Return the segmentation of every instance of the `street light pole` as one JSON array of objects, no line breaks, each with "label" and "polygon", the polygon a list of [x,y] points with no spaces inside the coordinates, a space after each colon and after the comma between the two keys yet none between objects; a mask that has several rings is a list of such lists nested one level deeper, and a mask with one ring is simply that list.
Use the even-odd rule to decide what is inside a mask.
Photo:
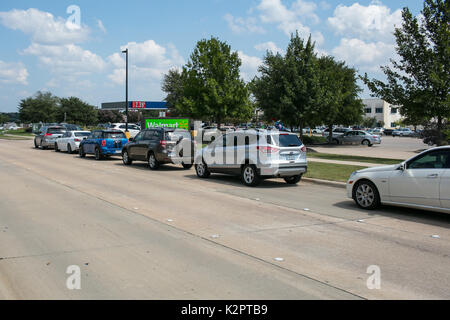
[{"label": "street light pole", "polygon": [[126,54],[126,132],[127,138],[129,138],[128,123],[128,115],[129,117],[128,111],[129,107],[128,96],[128,48],[125,50],[121,52]]}]

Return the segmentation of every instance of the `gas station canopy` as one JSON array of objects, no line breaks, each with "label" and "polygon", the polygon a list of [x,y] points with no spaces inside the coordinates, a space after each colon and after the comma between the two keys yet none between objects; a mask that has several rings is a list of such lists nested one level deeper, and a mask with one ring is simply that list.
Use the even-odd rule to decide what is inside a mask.
[{"label": "gas station canopy", "polygon": [[[129,101],[129,110],[168,110],[166,103],[167,102],[156,102],[136,101]],[[102,103],[102,105],[101,109],[104,110],[125,110],[126,108],[126,103],[125,101],[123,102],[118,102]]]}]

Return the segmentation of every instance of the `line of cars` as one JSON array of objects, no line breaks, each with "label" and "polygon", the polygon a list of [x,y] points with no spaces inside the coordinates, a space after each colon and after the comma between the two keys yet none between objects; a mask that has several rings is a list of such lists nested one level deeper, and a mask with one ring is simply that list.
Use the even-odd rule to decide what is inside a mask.
[{"label": "line of cars", "polygon": [[88,155],[94,155],[97,161],[110,156],[121,156],[124,165],[130,165],[135,161],[146,161],[151,170],[156,170],[163,164],[177,164],[182,165],[184,169],[191,169],[195,163],[197,177],[205,179],[213,173],[220,173],[240,176],[244,185],[251,186],[256,186],[263,180],[269,178],[282,178],[289,184],[297,184],[307,170],[306,148],[295,133],[254,129],[230,131],[223,133],[219,131],[211,143],[199,147],[189,131],[170,128],[155,128],[142,130],[134,137],[127,139],[124,132],[119,129],[109,129],[89,131],[76,130],[72,131],[63,126],[43,126],[39,133],[35,136],[34,143],[35,148],[53,149],[57,152],[64,151],[71,153],[78,151],[80,158],[84,158]]}]

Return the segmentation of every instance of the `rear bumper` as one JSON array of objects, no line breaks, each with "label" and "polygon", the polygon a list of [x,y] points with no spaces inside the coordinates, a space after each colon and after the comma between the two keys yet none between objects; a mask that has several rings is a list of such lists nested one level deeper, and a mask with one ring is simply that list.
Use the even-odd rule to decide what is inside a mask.
[{"label": "rear bumper", "polygon": [[112,156],[117,155],[121,155],[122,152],[122,148],[106,148],[102,147],[101,150],[102,154],[105,155]]},{"label": "rear bumper", "polygon": [[289,166],[281,167],[283,166],[277,167],[262,167],[259,169],[261,177],[286,177],[295,176],[299,175],[304,174],[307,172],[307,164],[300,164],[296,165]]},{"label": "rear bumper", "polygon": [[54,147],[56,143],[56,139],[51,139],[53,140],[42,140],[42,146],[50,148],[54,148]]}]

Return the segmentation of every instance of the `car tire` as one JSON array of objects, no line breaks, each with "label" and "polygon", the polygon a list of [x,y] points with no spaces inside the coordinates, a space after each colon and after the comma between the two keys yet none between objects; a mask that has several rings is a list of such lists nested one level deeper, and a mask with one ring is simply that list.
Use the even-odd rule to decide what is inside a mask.
[{"label": "car tire", "polygon": [[294,185],[298,184],[301,180],[302,179],[302,175],[296,175],[298,176],[293,176],[284,178],[284,179],[287,184]]},{"label": "car tire", "polygon": [[367,180],[359,180],[355,185],[353,189],[353,198],[356,203],[360,208],[368,210],[373,210],[380,206],[380,202],[381,204],[379,193],[377,188],[371,181]]},{"label": "car tire", "polygon": [[341,144],[339,143],[341,142],[337,139],[333,139],[333,142],[337,145]]},{"label": "car tire", "polygon": [[361,144],[365,146],[369,146],[370,148],[371,144],[370,141],[366,139],[364,140],[363,140]]},{"label": "car tire", "polygon": [[148,164],[150,169],[152,170],[156,170],[158,169],[160,164],[159,163],[156,158],[155,154],[152,152],[150,152],[148,156]]},{"label": "car tire", "polygon": [[73,152],[73,151],[70,144],[68,144],[67,147],[67,152],[68,154],[72,154]]},{"label": "car tire", "polygon": [[190,170],[193,166],[193,164],[187,164],[183,163],[182,165],[185,170]]},{"label": "car tire", "polygon": [[38,150],[39,146],[36,141],[36,138],[34,141],[34,146],[36,150],[37,148]]},{"label": "car tire", "polygon": [[203,179],[208,178],[211,174],[211,173],[208,168],[207,164],[203,161],[199,164],[196,164],[195,167],[196,173],[198,177]]},{"label": "car tire", "polygon": [[41,140],[40,145],[41,149],[43,150],[47,150],[47,147],[43,146],[42,142]]},{"label": "car tire", "polygon": [[79,150],[79,154],[80,158],[85,158],[86,156],[86,152],[85,154],[83,146],[80,146]]},{"label": "car tire", "polygon": [[60,151],[57,144],[56,142],[54,146],[55,152],[59,153],[57,152],[61,152]]},{"label": "car tire", "polygon": [[246,164],[242,169],[241,174],[241,180],[243,184],[247,186],[254,187],[260,184],[261,180],[255,165]]},{"label": "car tire", "polygon": [[124,165],[131,165],[132,163],[132,161],[129,157],[129,155],[128,151],[124,150],[122,154],[122,158]]},{"label": "car tire", "polygon": [[99,161],[103,159],[103,157],[99,148],[97,146],[95,149],[95,158],[98,162]]}]

